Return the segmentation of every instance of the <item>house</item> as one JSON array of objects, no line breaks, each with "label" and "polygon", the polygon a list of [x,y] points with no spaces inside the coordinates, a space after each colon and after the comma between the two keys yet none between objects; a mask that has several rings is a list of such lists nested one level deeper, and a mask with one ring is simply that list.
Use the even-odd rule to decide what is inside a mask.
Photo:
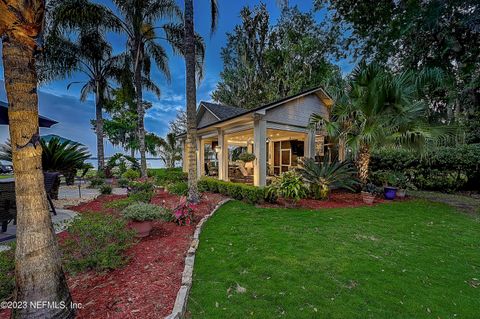
[{"label": "house", "polygon": [[[273,177],[298,166],[302,158],[315,158],[320,160],[325,156],[341,156],[334,144],[330,142],[323,129],[309,129],[311,114],[322,114],[328,117],[329,111],[333,103],[332,99],[322,88],[318,87],[253,109],[246,109],[207,102],[201,102],[197,110],[197,173],[199,177],[208,175],[223,180],[251,183],[257,186],[264,186]],[[183,152],[183,170],[187,171],[188,166],[186,134],[180,136]],[[239,154],[247,152],[255,154],[255,160],[245,163],[238,160]]]}]

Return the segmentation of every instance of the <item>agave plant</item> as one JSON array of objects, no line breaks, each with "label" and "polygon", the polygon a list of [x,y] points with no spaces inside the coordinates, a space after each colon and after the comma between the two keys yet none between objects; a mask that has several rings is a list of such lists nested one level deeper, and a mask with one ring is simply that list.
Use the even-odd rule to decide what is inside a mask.
[{"label": "agave plant", "polygon": [[326,199],[331,189],[338,189],[342,188],[354,191],[355,186],[359,185],[359,181],[356,177],[356,169],[348,162],[340,162],[336,161],[330,162],[326,159],[320,164],[311,159],[306,159],[303,163],[303,167],[298,169],[304,180],[308,185],[315,199]]}]

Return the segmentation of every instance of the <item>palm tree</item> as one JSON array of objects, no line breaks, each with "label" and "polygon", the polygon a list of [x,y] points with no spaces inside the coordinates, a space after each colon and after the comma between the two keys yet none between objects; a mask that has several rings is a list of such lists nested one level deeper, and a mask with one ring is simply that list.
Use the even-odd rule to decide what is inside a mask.
[{"label": "palm tree", "polygon": [[44,1],[38,0],[23,1],[17,0],[0,0],[0,35],[3,46],[2,50],[6,93],[9,103],[9,128],[12,145],[13,166],[15,171],[15,180],[17,211],[17,226],[15,260],[15,275],[16,279],[15,300],[21,302],[47,301],[58,304],[65,303],[68,307],[45,307],[38,309],[31,307],[13,309],[12,318],[73,318],[75,314],[73,309],[68,306],[72,301],[63,271],[57,242],[48,208],[42,169],[42,149],[39,145],[38,108],[36,57],[41,48],[40,43],[45,12]]},{"label": "palm tree", "polygon": [[[111,90],[110,82],[118,76],[119,68],[125,57],[119,56],[112,56],[112,49],[110,44],[106,41],[104,33],[98,26],[80,25],[76,28],[70,29],[67,21],[62,21],[60,15],[54,10],[52,14],[53,26],[46,39],[44,55],[40,70],[40,74],[43,79],[48,81],[60,78],[65,78],[76,72],[86,74],[87,81],[73,82],[68,85],[67,90],[73,84],[82,84],[80,99],[83,103],[91,92],[95,97],[95,110],[96,118],[94,126],[97,137],[97,147],[98,169],[103,170],[105,162],[104,157],[104,147],[103,112],[105,101]],[[67,37],[65,33],[78,36]]]},{"label": "palm tree", "polygon": [[444,128],[431,126],[427,121],[427,107],[422,98],[422,92],[425,87],[431,84],[442,84],[443,76],[439,70],[432,69],[417,73],[410,71],[394,74],[374,63],[368,65],[363,61],[352,72],[345,87],[331,92],[335,101],[329,120],[317,114],[312,117],[312,125],[324,124],[329,135],[334,136],[345,142],[348,148],[355,154],[361,182],[366,184],[369,174],[369,166],[372,149],[385,146],[405,146],[422,151],[428,142],[437,141],[448,136],[450,132]]},{"label": "palm tree", "polygon": [[[188,184],[189,188],[188,195],[189,202],[198,202],[199,196],[197,185],[196,158],[196,137],[197,133],[196,112],[196,77],[198,73],[196,70],[198,56],[196,53],[196,36],[194,24],[194,5],[193,0],[185,0],[184,17],[184,22],[185,26],[184,31],[184,53],[186,68],[186,94],[187,116],[187,129],[188,161]],[[211,34],[215,31],[217,25],[218,15],[218,5],[217,0],[210,0],[211,26]]]},{"label": "palm tree", "polygon": [[181,160],[182,156],[181,155],[181,148],[178,144],[176,139],[176,135],[173,133],[168,133],[165,139],[160,138],[159,143],[159,149],[158,153],[160,157],[164,163],[166,168],[174,168],[177,161]]}]

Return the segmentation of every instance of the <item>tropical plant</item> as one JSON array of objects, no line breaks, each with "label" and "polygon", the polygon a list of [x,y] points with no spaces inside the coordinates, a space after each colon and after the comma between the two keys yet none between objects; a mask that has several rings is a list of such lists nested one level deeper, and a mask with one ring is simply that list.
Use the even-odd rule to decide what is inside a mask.
[{"label": "tropical plant", "polygon": [[[15,173],[15,181],[17,212],[17,224],[15,261],[16,291],[14,299],[19,304],[25,303],[29,304],[44,300],[57,304],[72,305],[72,300],[63,271],[56,236],[53,229],[44,186],[42,167],[42,148],[38,146],[39,135],[36,57],[42,50],[42,32],[44,24],[45,2],[40,0],[21,1],[17,0],[0,0],[0,37],[2,41],[2,50],[5,90],[9,105],[8,115],[10,136],[13,147],[12,152],[13,165]],[[12,311],[12,318],[74,318],[75,312],[71,306],[65,307],[18,307]]]},{"label": "tropical plant", "polygon": [[319,115],[313,115],[311,125],[323,125],[329,135],[345,142],[355,155],[361,183],[366,183],[369,175],[369,166],[372,149],[384,146],[402,146],[421,151],[425,149],[426,143],[444,141],[454,131],[443,126],[431,126],[426,119],[427,107],[421,97],[422,90],[430,84],[441,84],[443,77],[441,72],[436,69],[428,69],[419,73],[408,71],[397,74],[393,74],[375,63],[368,64],[361,62],[352,72],[348,79],[346,87],[331,92],[335,101],[332,111],[329,118]]},{"label": "tropical plant", "polygon": [[184,225],[189,225],[193,222],[194,216],[194,211],[196,208],[196,204],[191,203],[187,202],[183,202],[173,210],[173,218],[175,222],[176,223],[181,226]]},{"label": "tropical plant", "polygon": [[82,84],[80,101],[85,102],[89,94],[93,93],[95,97],[95,120],[93,126],[97,136],[97,154],[99,170],[103,170],[105,162],[104,153],[104,146],[103,111],[105,103],[111,92],[112,88],[110,84],[113,80],[119,77],[125,57],[121,55],[116,56],[112,55],[112,48],[105,36],[105,27],[100,24],[93,25],[79,21],[74,27],[62,11],[61,4],[57,5],[53,2],[50,18],[51,24],[47,31],[45,47],[40,66],[40,75],[43,81],[50,81],[69,77],[75,73],[82,73],[86,77],[85,81],[76,81],[68,84],[67,89],[76,84]]},{"label": "tropical plant", "polygon": [[175,168],[175,163],[182,159],[182,151],[180,146],[176,139],[175,133],[168,133],[165,139],[159,138],[158,145],[159,143],[158,150],[158,154],[164,163],[166,168]]},{"label": "tropical plant", "polygon": [[304,160],[302,167],[298,170],[306,183],[308,183],[311,192],[316,199],[324,199],[327,197],[330,190],[343,188],[353,191],[354,189],[359,183],[356,177],[356,169],[348,162],[343,162],[335,161],[329,162],[328,158],[325,158],[322,164],[317,163],[312,159],[308,159]]},{"label": "tropical plant", "polygon": [[268,197],[276,196],[281,197],[290,202],[294,204],[299,200],[306,197],[308,189],[305,184],[300,174],[293,170],[283,173],[268,186],[266,190]]},{"label": "tropical plant", "polygon": [[133,157],[120,153],[116,153],[111,156],[107,163],[105,167],[105,174],[108,178],[115,174],[118,176],[122,176],[128,169],[139,171],[140,167],[138,161]]}]

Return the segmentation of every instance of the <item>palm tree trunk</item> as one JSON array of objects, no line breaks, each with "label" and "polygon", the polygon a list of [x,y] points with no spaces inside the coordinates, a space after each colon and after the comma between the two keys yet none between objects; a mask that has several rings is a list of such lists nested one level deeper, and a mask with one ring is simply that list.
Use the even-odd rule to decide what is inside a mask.
[{"label": "palm tree trunk", "polygon": [[194,21],[193,0],[185,0],[185,10],[184,14],[185,24],[185,52],[186,74],[186,93],[187,115],[187,140],[186,140],[188,147],[188,201],[195,203],[199,201],[199,195],[197,186],[196,157],[196,138],[197,134],[196,111],[196,95],[195,50]]},{"label": "palm tree trunk", "polygon": [[366,184],[368,180],[369,172],[369,166],[371,154],[370,153],[370,148],[366,145],[362,145],[359,152],[357,161],[357,165],[359,173],[359,177],[362,184]]},{"label": "palm tree trunk", "polygon": [[104,156],[103,129],[103,118],[102,111],[103,109],[101,101],[101,92],[98,81],[96,87],[96,92],[95,96],[96,100],[96,124],[97,146],[98,171],[103,171],[105,162]]},{"label": "palm tree trunk", "polygon": [[[41,156],[42,150],[38,143],[26,144],[30,141],[35,141],[39,133],[38,118],[37,76],[35,68],[35,59],[36,45],[25,45],[23,39],[26,33],[14,37],[5,36],[3,40],[3,58],[5,85],[9,104],[9,127],[12,146],[12,158],[15,175],[16,201],[17,211],[17,234],[15,258],[15,276],[16,280],[15,301],[26,302],[46,301],[66,304],[66,308],[56,307],[50,307],[15,309],[12,314],[12,318],[74,318],[74,311],[70,306],[72,300],[68,288],[62,268],[59,250],[50,215],[48,208],[43,178]],[[38,34],[30,39],[36,40]]]},{"label": "palm tree trunk", "polygon": [[143,55],[140,46],[142,44],[137,44],[137,50],[140,50],[139,52],[136,52],[136,56],[137,62],[135,68],[135,85],[137,96],[137,112],[138,118],[137,127],[137,131],[139,142],[140,161],[141,175],[143,177],[147,177],[146,151],[145,140],[144,115],[145,112],[143,104],[142,79],[141,73],[143,62]]}]

